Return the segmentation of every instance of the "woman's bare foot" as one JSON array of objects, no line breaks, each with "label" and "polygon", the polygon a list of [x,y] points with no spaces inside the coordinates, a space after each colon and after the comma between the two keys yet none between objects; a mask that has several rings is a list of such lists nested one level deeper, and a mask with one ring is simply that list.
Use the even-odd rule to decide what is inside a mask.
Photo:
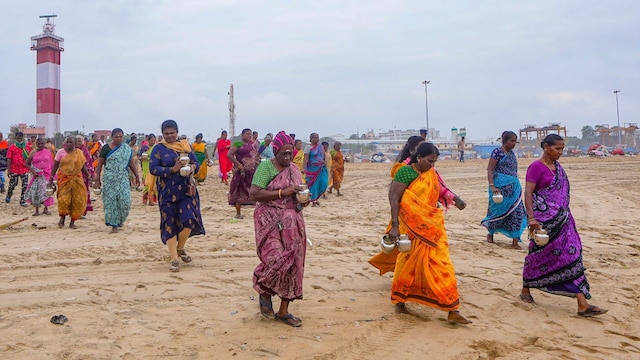
[{"label": "woman's bare foot", "polygon": [[449,323],[456,324],[469,324],[473,322],[460,315],[459,311],[449,311],[447,320]]},{"label": "woman's bare foot", "polygon": [[490,243],[494,243],[494,239],[492,234],[487,234],[486,238],[486,242]]},{"label": "woman's bare foot", "polygon": [[65,225],[65,217],[61,216],[58,224],[59,228],[63,228]]},{"label": "woman's bare foot", "polygon": [[69,226],[70,229],[77,229],[77,225],[76,227],[75,222],[74,220],[71,220]]}]

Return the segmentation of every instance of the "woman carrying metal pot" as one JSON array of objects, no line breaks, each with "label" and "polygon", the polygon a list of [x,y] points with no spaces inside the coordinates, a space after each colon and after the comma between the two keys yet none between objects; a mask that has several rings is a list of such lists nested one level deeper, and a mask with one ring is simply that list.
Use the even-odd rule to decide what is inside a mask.
[{"label": "woman carrying metal pot", "polygon": [[178,141],[178,126],[174,120],[165,120],[161,126],[163,140],[154,146],[149,156],[149,173],[157,178],[158,203],[161,217],[160,221],[161,239],[167,246],[170,258],[170,272],[178,272],[180,267],[179,259],[186,263],[192,262],[192,258],[185,252],[185,246],[189,237],[205,234],[200,209],[200,198],[193,177],[200,167],[187,139]]},{"label": "woman carrying metal pot", "polygon": [[[275,157],[260,164],[256,170],[249,193],[252,200],[257,201],[254,217],[255,236],[258,256],[261,262],[254,271],[253,287],[259,294],[260,313],[267,318],[275,319],[293,327],[302,326],[302,321],[288,311],[289,303],[303,297],[303,279],[306,248],[306,233],[304,220],[301,209],[309,203],[308,189],[304,194],[306,186],[302,185],[302,174],[297,166],[290,166],[293,155],[293,139],[282,130],[273,138],[272,145]],[[272,298],[275,294],[281,298],[279,310],[275,314],[272,305]]]}]

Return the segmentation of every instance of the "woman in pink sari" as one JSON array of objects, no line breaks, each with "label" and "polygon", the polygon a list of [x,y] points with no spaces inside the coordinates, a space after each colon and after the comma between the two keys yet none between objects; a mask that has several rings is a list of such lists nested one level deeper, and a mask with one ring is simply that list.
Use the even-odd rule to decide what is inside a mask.
[{"label": "woman in pink sari", "polygon": [[54,201],[52,197],[46,194],[46,188],[48,180],[51,175],[51,170],[53,166],[53,160],[51,156],[51,152],[45,147],[45,142],[43,138],[36,139],[36,149],[32,151],[26,161],[27,167],[32,174],[31,180],[28,185],[25,195],[25,200],[35,207],[34,217],[40,215],[39,208],[44,205],[43,214],[50,215],[48,207],[53,205]]},{"label": "woman in pink sari", "polygon": [[[299,327],[303,322],[288,311],[289,302],[303,297],[303,279],[306,248],[306,233],[304,219],[301,211],[309,202],[299,203],[295,194],[302,190],[302,175],[297,166],[290,166],[293,152],[293,139],[282,130],[272,142],[275,158],[260,163],[256,170],[249,193],[252,200],[257,202],[254,214],[254,224],[258,258],[261,262],[254,271],[253,280],[253,287],[259,294],[260,313],[267,318],[275,319],[293,327]],[[281,300],[279,311],[274,313],[272,302],[272,295],[277,295]]]}]

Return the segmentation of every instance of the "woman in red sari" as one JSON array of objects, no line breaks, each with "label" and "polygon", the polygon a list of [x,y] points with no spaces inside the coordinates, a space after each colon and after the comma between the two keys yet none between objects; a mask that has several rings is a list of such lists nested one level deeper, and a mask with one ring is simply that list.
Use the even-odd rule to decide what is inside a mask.
[{"label": "woman in red sari", "polygon": [[[261,262],[254,271],[253,280],[253,287],[259,294],[260,313],[267,318],[275,319],[293,327],[299,327],[303,322],[288,311],[289,302],[303,297],[303,278],[306,247],[306,234],[304,220],[301,209],[309,203],[300,204],[295,194],[303,189],[301,171],[295,166],[290,166],[293,155],[293,139],[282,130],[272,141],[275,157],[260,164],[255,173],[250,190],[250,196],[257,204],[254,213],[254,221],[257,253]],[[272,303],[272,295],[282,298],[278,312],[274,313]]]},{"label": "woman in red sari", "polygon": [[231,146],[231,141],[227,137],[228,135],[226,130],[223,130],[220,137],[216,142],[216,146],[214,148],[214,153],[217,149],[218,154],[219,168],[222,183],[228,184],[228,173],[232,170],[233,164],[228,158],[228,153]]}]

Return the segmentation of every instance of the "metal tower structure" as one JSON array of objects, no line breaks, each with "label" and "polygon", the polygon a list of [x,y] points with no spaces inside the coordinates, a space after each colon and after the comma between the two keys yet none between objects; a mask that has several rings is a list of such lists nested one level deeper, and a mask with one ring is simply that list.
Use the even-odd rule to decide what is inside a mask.
[{"label": "metal tower structure", "polygon": [[235,110],[234,95],[234,91],[233,84],[231,84],[230,87],[230,91],[228,92],[229,98],[229,139],[231,139],[236,136],[235,135]]},{"label": "metal tower structure", "polygon": [[36,117],[36,125],[44,127],[45,132],[45,136],[52,138],[55,134],[60,132],[60,59],[63,49],[64,39],[54,34],[55,25],[52,20],[58,15],[43,15],[39,18],[46,18],[46,22],[43,26],[43,32],[42,34],[31,37],[31,47],[30,49],[37,52],[37,74],[36,78],[37,86]]}]

